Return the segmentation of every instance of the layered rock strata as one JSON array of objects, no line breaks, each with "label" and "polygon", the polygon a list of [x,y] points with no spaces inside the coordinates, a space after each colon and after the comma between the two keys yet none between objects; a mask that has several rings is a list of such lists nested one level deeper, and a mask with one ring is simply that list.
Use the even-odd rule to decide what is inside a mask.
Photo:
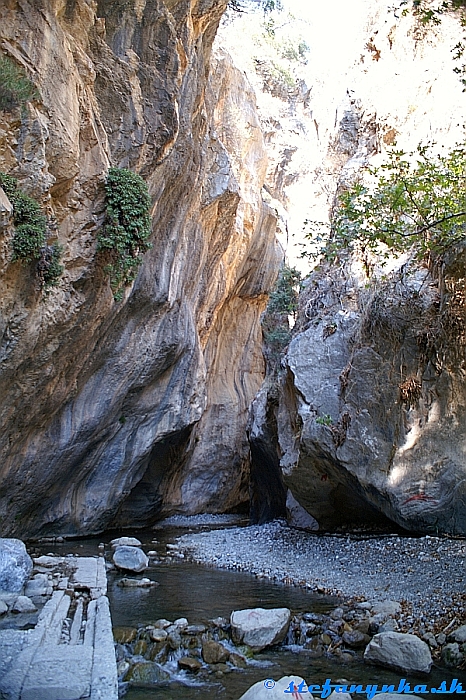
[{"label": "layered rock strata", "polygon": [[[9,0],[0,7],[0,50],[25,69],[37,89],[38,98],[15,111],[2,113],[0,136],[0,170],[16,176],[22,188],[38,199],[49,218],[49,241],[63,245],[65,271],[58,287],[45,297],[35,285],[33,269],[10,261],[11,217],[5,204],[1,266],[0,518],[3,534],[90,533],[112,526],[147,525],[164,513],[228,510],[247,500],[248,448],[244,430],[247,407],[263,377],[259,320],[281,256],[274,239],[275,218],[259,197],[267,163],[251,90],[225,54],[219,56],[209,80],[212,41],[226,2],[157,0],[127,3],[85,0],[33,2]],[[95,252],[98,233],[105,219],[104,182],[109,165],[134,169],[146,179],[152,199],[152,244],[135,281],[120,303],[114,302],[101,255]]]}]

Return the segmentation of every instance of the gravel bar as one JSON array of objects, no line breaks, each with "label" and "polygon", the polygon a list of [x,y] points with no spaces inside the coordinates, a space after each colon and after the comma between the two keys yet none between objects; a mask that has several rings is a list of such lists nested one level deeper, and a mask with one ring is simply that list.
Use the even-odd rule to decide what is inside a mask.
[{"label": "gravel bar", "polygon": [[179,553],[196,562],[217,567],[252,573],[259,577],[282,583],[304,586],[312,590],[345,598],[372,601],[390,599],[406,603],[408,626],[414,629],[437,629],[455,620],[455,624],[464,624],[466,607],[465,565],[466,561],[466,540],[429,536],[411,538],[394,535],[384,536],[351,535],[339,536],[321,536],[290,528],[280,520],[260,526],[238,527],[183,535],[177,539]]}]

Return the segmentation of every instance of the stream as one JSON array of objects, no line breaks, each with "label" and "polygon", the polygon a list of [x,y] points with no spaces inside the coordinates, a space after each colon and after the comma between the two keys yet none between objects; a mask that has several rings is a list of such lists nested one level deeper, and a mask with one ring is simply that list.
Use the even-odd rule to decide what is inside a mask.
[{"label": "stream", "polygon": [[[152,624],[158,619],[165,618],[172,621],[185,616],[191,624],[201,624],[218,617],[228,618],[233,610],[257,607],[289,607],[293,613],[313,612],[328,613],[338,605],[338,599],[310,592],[296,587],[272,583],[249,574],[215,569],[195,564],[167,553],[167,545],[186,532],[213,529],[211,525],[196,527],[165,527],[131,533],[111,533],[95,538],[34,546],[42,553],[53,553],[59,555],[74,553],[84,556],[96,556],[100,542],[105,542],[106,561],[111,560],[112,551],[109,542],[112,538],[126,534],[133,534],[139,538],[145,551],[156,551],[157,555],[142,575],[158,582],[159,586],[145,589],[119,587],[118,583],[124,574],[115,570],[108,571],[108,594],[114,627],[139,627]],[[298,647],[281,647],[256,653],[245,669],[234,668],[228,673],[212,675],[201,681],[195,675],[178,669],[176,662],[181,653],[174,652],[164,667],[170,674],[170,681],[156,686],[124,684],[120,687],[125,700],[184,700],[188,698],[210,700],[238,700],[249,687],[258,681],[269,679],[277,680],[285,675],[299,675],[310,684],[323,684],[328,677],[334,682],[345,682],[359,684],[392,684],[398,687],[400,679],[407,675],[365,665],[362,661],[362,653],[354,663],[346,663],[322,656],[316,659]],[[428,678],[407,676],[407,680],[414,685],[426,682],[428,687],[439,686],[443,680],[450,681],[459,674],[433,667]],[[354,699],[367,696],[354,694]]]}]

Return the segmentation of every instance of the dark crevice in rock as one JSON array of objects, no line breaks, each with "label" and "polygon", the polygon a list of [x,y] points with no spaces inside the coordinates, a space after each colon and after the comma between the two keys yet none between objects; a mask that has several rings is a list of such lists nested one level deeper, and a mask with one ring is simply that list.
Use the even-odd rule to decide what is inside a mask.
[{"label": "dark crevice in rock", "polygon": [[277,518],[286,518],[286,489],[284,485],[280,465],[278,439],[277,420],[276,416],[277,404],[276,400],[270,401],[270,392],[268,398],[265,423],[261,427],[261,433],[256,435],[250,435],[251,464],[250,483],[250,524],[262,524]]}]

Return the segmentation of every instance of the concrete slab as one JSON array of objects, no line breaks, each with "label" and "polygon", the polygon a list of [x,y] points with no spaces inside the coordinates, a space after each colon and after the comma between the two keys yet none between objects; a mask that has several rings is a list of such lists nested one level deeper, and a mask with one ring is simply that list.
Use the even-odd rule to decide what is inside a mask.
[{"label": "concrete slab", "polygon": [[[8,630],[0,631],[0,697],[11,700],[118,700],[117,674],[111,620],[108,600],[102,593],[107,587],[105,567],[103,558],[79,558],[75,557],[57,558],[47,557],[46,565],[49,570],[57,566],[70,577],[70,588],[66,591],[57,589],[43,608],[34,629],[26,631]],[[75,606],[70,608],[72,600],[76,595],[73,589],[89,591],[91,598],[88,605],[86,596],[79,596]],[[74,612],[69,619],[70,609]]]}]

